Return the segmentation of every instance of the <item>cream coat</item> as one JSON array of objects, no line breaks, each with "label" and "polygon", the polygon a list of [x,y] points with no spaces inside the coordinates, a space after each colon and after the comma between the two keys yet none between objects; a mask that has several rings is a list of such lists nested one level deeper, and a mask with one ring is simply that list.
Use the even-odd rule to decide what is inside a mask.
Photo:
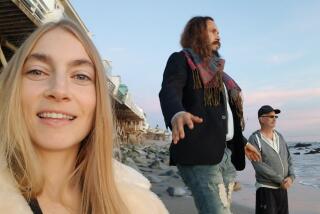
[{"label": "cream coat", "polygon": [[[119,191],[132,214],[167,214],[168,212],[164,205],[154,193],[149,190],[151,185],[147,178],[142,175],[133,169],[114,160],[114,165],[116,181]],[[0,213],[21,214],[33,214],[27,202],[21,194],[16,186],[15,186],[13,181],[3,160],[0,160]]]}]

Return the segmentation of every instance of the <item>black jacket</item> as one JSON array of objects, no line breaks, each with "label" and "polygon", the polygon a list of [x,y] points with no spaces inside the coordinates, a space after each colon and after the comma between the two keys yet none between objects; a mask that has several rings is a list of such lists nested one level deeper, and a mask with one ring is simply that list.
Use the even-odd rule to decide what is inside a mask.
[{"label": "black jacket", "polygon": [[195,90],[192,71],[190,69],[183,52],[176,52],[171,55],[168,60],[163,76],[162,88],[159,94],[160,101],[163,115],[165,120],[166,126],[171,128],[171,119],[178,111],[185,111],[197,116],[203,118],[203,123],[195,125],[193,131],[185,126],[185,138],[176,144],[171,143],[170,150],[170,165],[180,164],[191,165],[201,165],[218,164],[222,159],[226,145],[232,150],[232,161],[238,171],[245,168],[244,144],[248,141],[243,137],[239,118],[236,113],[234,105],[229,101],[230,107],[233,113],[234,125],[234,137],[230,142],[226,143],[227,124],[225,96],[221,93],[221,104],[214,106],[204,106],[204,92],[203,88]]}]

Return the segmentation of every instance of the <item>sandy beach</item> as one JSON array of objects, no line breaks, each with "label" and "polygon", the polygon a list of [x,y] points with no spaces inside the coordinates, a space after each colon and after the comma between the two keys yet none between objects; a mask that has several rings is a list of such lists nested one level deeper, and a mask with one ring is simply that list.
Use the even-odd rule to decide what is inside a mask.
[{"label": "sandy beach", "polygon": [[[143,146],[144,148],[142,153],[140,150],[139,160],[136,165],[142,173],[149,179],[152,184],[151,190],[159,196],[171,214],[197,214],[197,212],[190,191],[187,190],[178,173],[176,167],[172,166],[168,166],[168,143],[159,141],[147,141],[148,143]],[[253,168],[250,162],[247,159],[247,165],[245,171],[238,172],[237,179],[241,185],[241,189],[233,193],[232,212],[235,214],[254,214],[255,200],[255,192],[256,190],[254,185],[255,181]],[[297,178],[293,186],[289,191],[289,208],[291,214],[320,214],[320,205],[319,201],[320,195],[320,190],[315,188],[299,184],[299,178]],[[159,150],[159,153],[152,159],[150,159],[150,153],[148,149],[146,149],[146,146],[152,148],[152,151]],[[177,195],[172,196],[172,192],[169,194],[168,188],[177,188]]]},{"label": "sandy beach", "polygon": [[[319,201],[320,197],[320,190],[310,186],[306,186],[299,183],[300,179],[297,177],[293,185],[288,192],[289,204],[289,208],[290,214],[320,214],[320,205]],[[255,181],[254,176],[254,170],[250,162],[247,159],[247,164],[245,170],[238,173],[237,179],[241,184],[242,189],[239,191],[234,193],[233,198],[233,203],[240,204],[246,207],[254,209],[255,203],[255,192],[256,190],[254,186]]]},{"label": "sandy beach", "polygon": [[[173,197],[168,194],[166,190],[168,186],[176,186],[181,187],[185,186],[181,179],[172,179],[172,178],[160,183],[153,183],[152,186],[152,191],[156,193],[159,196],[166,206],[170,213],[175,214],[197,214],[197,212],[193,199],[191,195],[180,197]],[[254,207],[252,206],[245,206],[241,205],[236,202],[232,204],[232,212],[236,214],[238,213],[241,214],[254,214]],[[237,194],[242,195],[241,193],[237,192]]]}]

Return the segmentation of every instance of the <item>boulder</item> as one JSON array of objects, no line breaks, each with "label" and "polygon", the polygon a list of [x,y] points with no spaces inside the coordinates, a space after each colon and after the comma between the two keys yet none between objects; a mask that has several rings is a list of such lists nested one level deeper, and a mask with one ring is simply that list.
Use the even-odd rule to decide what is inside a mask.
[{"label": "boulder", "polygon": [[167,169],[170,167],[168,166],[163,163],[158,159],[154,161],[149,165],[150,168],[155,169],[163,169],[161,170]]},{"label": "boulder", "polygon": [[167,188],[167,191],[170,196],[175,197],[180,197],[188,195],[188,192],[184,189],[186,188],[180,187],[171,187],[171,186]]},{"label": "boulder", "polygon": [[320,153],[320,148],[315,148],[317,149],[314,149],[310,151],[305,153],[306,154],[316,154]]},{"label": "boulder", "polygon": [[159,174],[162,176],[176,176],[177,174],[177,172],[172,169],[167,170],[166,172]]},{"label": "boulder", "polygon": [[312,145],[309,143],[298,143],[293,147],[295,148],[304,147],[308,147]]},{"label": "boulder", "polygon": [[162,181],[162,179],[155,175],[151,174],[147,176],[147,177],[151,183],[161,183]]},{"label": "boulder", "polygon": [[129,157],[126,157],[123,161],[124,164],[129,166],[136,170],[136,171],[140,172],[139,168],[138,167],[134,161]]}]

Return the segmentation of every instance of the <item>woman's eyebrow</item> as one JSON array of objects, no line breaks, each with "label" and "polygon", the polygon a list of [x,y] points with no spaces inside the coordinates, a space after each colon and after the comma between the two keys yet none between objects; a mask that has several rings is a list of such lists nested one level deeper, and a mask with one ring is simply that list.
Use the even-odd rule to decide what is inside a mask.
[{"label": "woman's eyebrow", "polygon": [[[49,56],[45,54],[39,53],[32,53],[27,57],[26,61],[32,59],[38,60],[40,61],[48,64],[52,64],[53,62],[52,58]],[[87,65],[93,68],[94,70],[94,66],[93,64],[90,60],[86,59],[75,59],[77,60],[73,60],[69,63],[68,63],[70,67],[74,66]]]},{"label": "woman's eyebrow", "polygon": [[94,70],[94,66],[93,64],[90,60],[84,59],[78,59],[71,61],[69,64],[69,66],[72,66],[70,67],[74,66],[87,65],[93,68]]},{"label": "woman's eyebrow", "polygon": [[32,59],[38,60],[42,62],[47,63],[47,64],[52,63],[52,60],[48,55],[40,53],[34,53],[30,54],[27,58],[26,61]]}]

